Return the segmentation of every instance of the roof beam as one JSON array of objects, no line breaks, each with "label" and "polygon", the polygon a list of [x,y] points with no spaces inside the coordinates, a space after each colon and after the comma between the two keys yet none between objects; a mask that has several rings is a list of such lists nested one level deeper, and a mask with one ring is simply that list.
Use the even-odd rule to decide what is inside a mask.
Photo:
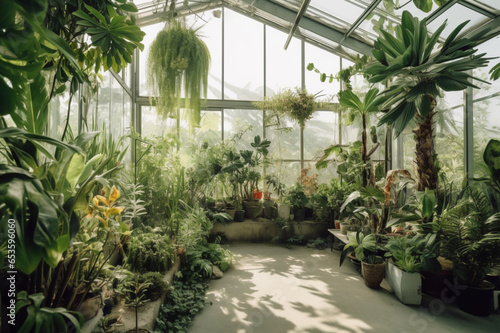
[{"label": "roof beam", "polygon": [[429,23],[430,23],[446,11],[451,8],[454,4],[458,2],[458,0],[451,0],[441,6],[436,10],[428,16],[426,18],[426,22]]},{"label": "roof beam", "polygon": [[[299,27],[310,31],[324,38],[333,42],[344,46],[356,52],[363,54],[371,54],[372,45],[350,37],[344,38],[344,33],[317,21],[304,16],[300,21],[298,25]],[[296,17],[296,12],[271,1],[267,0],[241,0],[241,2],[251,5],[257,9],[268,13],[275,16],[280,19],[288,22],[293,23]],[[226,5],[231,8],[230,1]],[[241,11],[241,7],[237,9]],[[256,14],[251,16],[257,16]]]},{"label": "roof beam", "polygon": [[286,51],[288,47],[291,40],[300,21],[303,16],[309,5],[311,0],[303,0],[302,4],[297,15],[294,23],[291,29],[284,46],[284,48]]},{"label": "roof beam", "polygon": [[359,26],[375,9],[381,1],[382,0],[374,0],[365,10],[351,26],[350,28],[345,34],[342,40],[342,41],[350,36]]}]

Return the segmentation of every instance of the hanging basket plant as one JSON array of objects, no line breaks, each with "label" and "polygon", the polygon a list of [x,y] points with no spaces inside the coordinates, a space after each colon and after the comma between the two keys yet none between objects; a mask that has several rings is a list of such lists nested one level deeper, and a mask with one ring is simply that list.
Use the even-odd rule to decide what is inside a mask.
[{"label": "hanging basket plant", "polygon": [[185,99],[184,107],[187,112],[189,122],[192,127],[200,125],[200,101],[202,94],[206,98],[208,74],[210,62],[210,54],[207,46],[198,36],[198,29],[187,28],[183,20],[170,20],[162,31],[160,31],[151,45],[148,60],[148,82],[153,91],[158,94],[156,98],[156,111],[164,117],[177,117],[181,104],[181,94]]},{"label": "hanging basket plant", "polygon": [[320,103],[315,101],[316,95],[307,93],[306,89],[295,88],[294,90],[288,89],[262,101],[255,102],[254,104],[261,109],[274,112],[276,117],[287,117],[298,122],[302,130],[305,126],[305,122],[312,118],[312,114],[320,105]]}]

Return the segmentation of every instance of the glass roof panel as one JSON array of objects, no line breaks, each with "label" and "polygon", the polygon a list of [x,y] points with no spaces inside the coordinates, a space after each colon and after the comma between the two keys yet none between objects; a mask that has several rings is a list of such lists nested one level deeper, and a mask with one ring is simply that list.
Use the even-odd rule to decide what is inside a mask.
[{"label": "glass roof panel", "polygon": [[428,24],[428,29],[431,33],[437,30],[442,24],[447,19],[447,25],[440,36],[446,38],[458,25],[467,20],[471,20],[462,30],[462,32],[469,29],[477,24],[487,21],[489,18],[477,12],[457,3],[450,8],[441,15],[436,18],[435,20]]},{"label": "glass roof panel", "polygon": [[328,17],[337,21],[342,21],[347,28],[351,26],[363,12],[366,7],[364,5],[348,0],[330,1],[332,0],[311,0],[310,4],[307,11],[307,15],[311,17],[323,17]]},{"label": "glass roof panel", "polygon": [[479,0],[475,2],[478,2],[491,8],[492,9],[496,10],[500,10],[500,1],[496,0]]},{"label": "glass roof panel", "polygon": [[[464,28],[463,32],[476,26],[487,22],[500,14],[500,0],[458,0],[440,15],[441,11],[435,4],[430,13],[426,13],[417,8],[411,0],[404,0],[396,1],[401,7],[395,8],[392,1],[381,1],[372,13],[347,38],[342,38],[351,28],[356,21],[373,2],[373,0],[311,0],[307,10],[296,32],[296,37],[304,37],[319,45],[335,49],[339,44],[352,49],[356,52],[369,53],[369,49],[378,35],[377,30],[382,29],[390,31],[393,26],[399,23],[404,10],[410,11],[412,15],[422,20],[433,13],[436,18],[429,24],[429,31],[433,33],[448,17],[448,25],[441,37],[445,38],[459,24],[468,18],[472,21]],[[290,31],[303,0],[175,0],[177,8],[181,15],[187,15],[225,6],[261,22],[272,26],[284,32]],[[165,20],[165,0],[133,0],[139,10],[137,21],[139,25],[146,26]],[[483,16],[490,12],[489,17]]]}]

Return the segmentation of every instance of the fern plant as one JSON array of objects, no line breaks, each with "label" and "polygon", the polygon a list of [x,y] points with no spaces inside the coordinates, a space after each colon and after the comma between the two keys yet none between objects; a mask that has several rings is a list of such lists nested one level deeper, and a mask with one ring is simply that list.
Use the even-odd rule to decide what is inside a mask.
[{"label": "fern plant", "polygon": [[453,261],[455,274],[461,282],[467,285],[476,287],[480,286],[490,269],[500,264],[500,212],[496,212],[484,192],[477,188],[465,188],[463,197],[457,205],[445,212],[439,222],[442,246],[442,254]]},{"label": "fern plant", "polygon": [[124,186],[127,193],[128,191],[127,197],[122,200],[122,204],[126,207],[124,212],[122,215],[122,221],[125,223],[137,225],[140,221],[141,217],[147,214],[145,206],[144,207],[145,201],[140,198],[144,195],[144,186],[141,184],[132,184]]},{"label": "fern plant", "polygon": [[187,28],[183,20],[172,20],[166,23],[165,29],[159,32],[150,49],[148,60],[148,82],[153,91],[158,93],[156,109],[162,117],[177,117],[181,104],[181,94],[184,93],[185,99],[184,107],[188,112],[190,126],[197,126],[200,121],[200,98],[202,94],[206,97],[209,65],[210,65],[210,54],[207,46],[198,36],[198,29]]}]

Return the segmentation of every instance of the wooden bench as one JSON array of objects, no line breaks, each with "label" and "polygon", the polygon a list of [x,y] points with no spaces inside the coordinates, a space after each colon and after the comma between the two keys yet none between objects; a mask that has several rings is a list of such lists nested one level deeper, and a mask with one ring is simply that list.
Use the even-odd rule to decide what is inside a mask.
[{"label": "wooden bench", "polygon": [[348,239],[347,235],[342,234],[340,230],[341,229],[328,229],[328,232],[332,235],[333,235],[334,240],[331,244],[331,251],[333,251],[335,240],[336,239],[342,243],[342,244],[346,244],[349,242]]}]

